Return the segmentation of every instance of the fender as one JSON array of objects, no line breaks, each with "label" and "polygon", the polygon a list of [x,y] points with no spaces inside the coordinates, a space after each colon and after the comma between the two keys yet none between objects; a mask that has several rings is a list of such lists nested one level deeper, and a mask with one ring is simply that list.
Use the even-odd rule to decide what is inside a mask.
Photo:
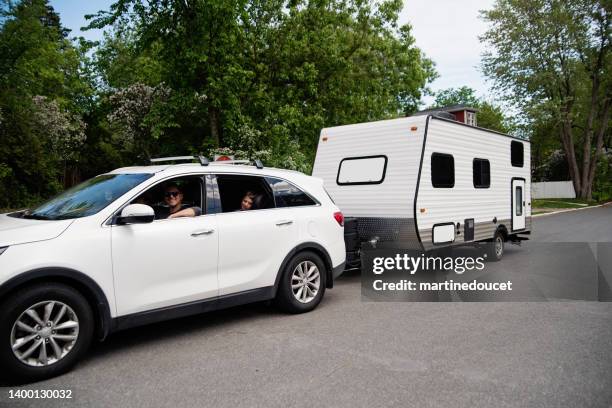
[{"label": "fender", "polygon": [[305,242],[298,245],[288,253],[281,264],[276,277],[274,285],[274,297],[276,294],[281,276],[287,265],[296,253],[306,250],[310,250],[320,255],[326,267],[326,288],[333,288],[333,277],[332,273],[333,267],[330,255],[324,247],[317,243],[313,242]]},{"label": "fender", "polygon": [[8,280],[0,286],[0,300],[18,288],[32,283],[50,281],[63,283],[73,287],[81,293],[85,297],[92,307],[92,311],[96,317],[97,321],[96,333],[99,340],[104,340],[109,333],[111,326],[110,307],[107,299],[104,293],[98,284],[88,276],[78,271],[67,268],[46,267],[29,271],[18,275]]}]

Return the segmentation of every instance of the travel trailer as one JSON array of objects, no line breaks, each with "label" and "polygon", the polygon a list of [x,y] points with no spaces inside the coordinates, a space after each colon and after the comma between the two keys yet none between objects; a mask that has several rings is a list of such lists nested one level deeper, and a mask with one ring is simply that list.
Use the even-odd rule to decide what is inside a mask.
[{"label": "travel trailer", "polygon": [[[497,260],[501,259],[506,241],[519,242],[531,231],[530,164],[530,141],[433,115],[426,115],[326,128],[321,133],[312,175],[323,179],[328,193],[349,220],[353,217],[355,239],[347,239],[348,259],[358,257],[358,246],[366,242],[377,248],[402,248],[428,251],[434,249],[487,241],[492,242],[489,259]],[[346,233],[351,234],[352,229],[345,227]]]}]

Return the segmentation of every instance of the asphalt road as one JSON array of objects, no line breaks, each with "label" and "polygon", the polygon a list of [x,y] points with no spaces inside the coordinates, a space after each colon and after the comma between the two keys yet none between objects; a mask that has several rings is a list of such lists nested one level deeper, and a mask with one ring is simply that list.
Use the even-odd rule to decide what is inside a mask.
[{"label": "asphalt road", "polygon": [[[0,388],[0,406],[181,407],[435,407],[612,407],[612,303],[576,301],[489,303],[378,303],[360,301],[360,275],[354,272],[342,276],[315,312],[294,316],[284,315],[263,304],[240,307],[122,332],[95,346],[86,359],[64,376],[24,387],[31,389],[71,389],[73,400],[55,401],[32,400],[17,402],[6,398],[9,388]],[[510,269],[530,245],[546,242],[612,242],[612,206],[534,218],[533,242],[522,247],[510,247],[501,265]]]}]

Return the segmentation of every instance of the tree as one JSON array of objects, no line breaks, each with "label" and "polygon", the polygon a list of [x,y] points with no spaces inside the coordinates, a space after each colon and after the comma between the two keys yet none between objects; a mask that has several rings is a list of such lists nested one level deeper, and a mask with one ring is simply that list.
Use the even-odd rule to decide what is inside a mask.
[{"label": "tree", "polygon": [[512,120],[505,115],[500,107],[492,103],[477,97],[475,90],[466,86],[458,88],[450,88],[436,92],[434,104],[430,108],[435,108],[456,105],[466,105],[478,109],[477,122],[478,126],[504,133],[511,133],[515,128]]},{"label": "tree", "polygon": [[287,155],[297,147],[305,151],[307,160],[312,160],[320,129],[325,126],[384,118],[415,110],[426,83],[434,77],[433,65],[414,45],[409,26],[397,27],[397,19],[403,3],[399,0],[386,1],[376,4],[361,0],[274,1],[248,0],[233,2],[210,0],[196,2],[119,0],[109,9],[92,17],[91,27],[105,27],[127,18],[137,47],[142,54],[154,52],[162,66],[161,80],[178,96],[173,100],[190,108],[176,108],[182,117],[176,119],[177,133],[198,133],[201,149],[232,146],[246,128],[257,132],[258,149],[271,149],[275,155]]},{"label": "tree", "polygon": [[[0,14],[0,109],[4,118],[0,124],[0,191],[10,191],[10,195],[0,197],[0,207],[20,205],[36,201],[59,190],[65,180],[66,163],[74,159],[65,151],[66,145],[60,147],[68,134],[81,137],[80,129],[82,124],[80,117],[87,104],[83,101],[91,95],[90,85],[81,75],[81,50],[66,38],[68,31],[61,26],[59,17],[46,0],[26,0],[14,4],[3,1]],[[49,119],[54,130],[50,131]],[[41,123],[43,117],[47,118]]]},{"label": "tree", "polygon": [[482,12],[483,19],[491,25],[482,38],[493,48],[483,56],[483,72],[495,81],[495,87],[532,120],[538,120],[538,115],[544,112],[557,123],[556,129],[567,160],[570,174],[577,196],[590,200],[598,161],[603,151],[604,140],[609,129],[609,120],[612,85],[611,29],[612,9],[608,0],[498,0],[492,10]]}]

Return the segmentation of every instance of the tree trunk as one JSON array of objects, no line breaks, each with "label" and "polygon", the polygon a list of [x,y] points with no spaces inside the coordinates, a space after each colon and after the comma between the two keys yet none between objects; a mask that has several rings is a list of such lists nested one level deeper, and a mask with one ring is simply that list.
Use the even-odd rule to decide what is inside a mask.
[{"label": "tree trunk", "polygon": [[583,142],[582,173],[581,183],[582,189],[581,194],[581,198],[585,198],[589,199],[591,187],[590,179],[591,157],[592,151],[591,151],[593,131],[593,124],[597,107],[597,99],[599,87],[599,77],[593,74],[592,79],[591,96],[589,110],[586,123]]},{"label": "tree trunk", "polygon": [[220,146],[220,141],[219,118],[219,109],[210,106],[208,110],[209,118],[209,123],[211,135],[213,139],[215,146],[218,147]]},{"label": "tree trunk", "polygon": [[561,124],[560,132],[560,136],[568,165],[571,180],[572,180],[575,192],[578,197],[582,193],[580,171],[577,162],[571,132],[571,124],[570,120],[566,118]]},{"label": "tree trunk", "polygon": [[592,199],[592,187],[594,180],[597,168],[597,164],[598,160],[602,153],[603,149],[604,139],[604,135],[608,127],[609,116],[610,110],[610,98],[606,98],[604,104],[602,116],[600,123],[600,127],[597,133],[596,146],[595,152],[590,165],[588,176],[588,184],[587,199]]}]

